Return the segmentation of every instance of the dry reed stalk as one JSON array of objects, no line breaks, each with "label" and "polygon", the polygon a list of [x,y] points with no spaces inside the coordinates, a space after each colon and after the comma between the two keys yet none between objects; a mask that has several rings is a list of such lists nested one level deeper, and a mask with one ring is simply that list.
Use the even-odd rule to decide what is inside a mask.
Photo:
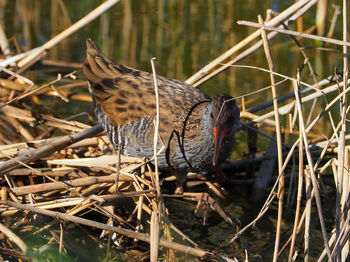
[{"label": "dry reed stalk", "polygon": [[327,4],[328,0],[319,0],[317,4],[315,24],[316,25],[317,33],[318,35],[323,36],[325,33],[326,22],[327,10],[328,5]]},{"label": "dry reed stalk", "polygon": [[22,91],[26,90],[24,89],[31,87],[28,84],[15,82],[11,80],[0,78],[0,86],[9,90]]},{"label": "dry reed stalk", "polygon": [[[342,82],[338,84],[334,84],[323,89],[306,96],[301,99],[301,103],[305,103],[309,101],[311,101],[319,97],[332,92],[337,91],[340,89],[338,88],[343,86],[343,82]],[[294,101],[292,102],[287,104],[279,108],[279,113],[282,115],[289,113],[293,108],[295,103]],[[343,93],[339,95],[328,104],[325,109],[321,115],[319,113],[319,117],[329,110],[329,108],[335,104],[338,100],[340,100]],[[273,116],[275,112],[271,112],[267,113],[253,120],[255,122],[260,122],[264,120]],[[307,126],[313,126],[314,122],[318,120],[318,118],[317,118]],[[349,92],[349,88],[345,89],[345,93]]]},{"label": "dry reed stalk", "polygon": [[11,231],[11,230],[1,223],[0,224],[0,232],[1,232],[13,242],[14,242],[25,254],[27,250],[27,246],[23,241],[23,240],[19,238],[16,234]]},{"label": "dry reed stalk", "polygon": [[[111,154],[113,155],[103,155],[98,157],[90,158],[65,159],[53,159],[47,160],[47,164],[61,165],[66,166],[75,167],[73,166],[84,167],[90,167],[105,168],[107,169],[111,167],[109,166],[115,165],[118,163],[118,159],[117,159],[115,154]],[[123,171],[128,172],[132,172],[131,165],[131,164],[135,164],[137,167],[133,168],[136,169],[140,166],[137,164],[141,162],[139,158],[137,158],[126,156],[122,156],[120,162],[122,164],[129,163],[128,169],[123,169]]]},{"label": "dry reed stalk", "polygon": [[[254,225],[258,219],[258,218],[262,217],[264,213],[266,213],[267,210],[275,196],[274,191],[276,188],[278,184],[279,180],[281,174],[279,174],[274,184],[271,189],[270,193],[258,214],[256,219],[254,219],[254,221],[250,223],[239,232],[237,233],[235,237],[231,240],[231,242],[236,238],[239,236],[238,233],[242,234],[242,233],[250,227]],[[282,171],[284,171],[287,166],[287,165],[293,154],[299,140],[297,140],[292,146],[289,151],[286,157],[285,156],[285,161],[283,167],[282,166]]]},{"label": "dry reed stalk", "polygon": [[[309,92],[313,90],[318,91],[322,86],[332,83],[331,79],[333,78],[333,75],[331,75],[317,82],[316,84],[310,85],[301,81],[300,82],[301,86],[306,86],[301,89],[302,94]],[[253,107],[248,110],[250,113],[254,113],[261,110],[273,105],[273,101],[271,100],[269,101]],[[288,99],[294,98],[294,91],[289,93],[288,93],[279,97],[277,99],[279,103],[284,101]],[[267,70],[256,68],[258,70],[265,71],[280,76],[284,78],[281,82],[277,83],[278,84],[282,83],[282,81],[289,80],[293,80],[294,78],[282,75],[274,72],[270,72]],[[260,92],[260,90],[264,90],[266,88],[264,88],[257,91],[252,92],[245,95],[243,97],[251,94]],[[243,67],[252,68],[250,67],[240,65],[234,65],[234,67]]]},{"label": "dry reed stalk", "polygon": [[4,30],[2,25],[0,23],[0,47],[2,51],[2,52],[6,57],[10,57],[11,55],[11,51],[9,45],[9,43]]},{"label": "dry reed stalk", "polygon": [[198,247],[198,244],[197,244],[185,234],[181,231],[174,225],[168,221],[168,220],[165,216],[164,219],[167,225],[170,225],[171,230],[172,230],[177,233],[180,237],[188,242],[195,247]]},{"label": "dry reed stalk", "polygon": [[[111,183],[115,181],[115,177],[111,175],[107,176],[92,176],[64,181],[64,182],[60,181],[38,184],[24,186],[20,186],[12,188],[12,191],[17,195],[23,195],[31,193],[36,193],[48,191],[59,190],[64,190],[68,187],[78,187],[92,185],[102,183]],[[123,181],[132,181],[132,179],[128,176],[121,175],[120,180]]]},{"label": "dry reed stalk", "polygon": [[[275,84],[275,79],[273,74],[270,74],[272,96],[274,107],[274,113],[276,125],[277,150],[278,156],[278,169],[280,176],[277,196],[278,200],[278,215],[276,229],[275,245],[274,252],[273,261],[276,262],[278,258],[277,256],[279,248],[280,237],[282,220],[283,207],[284,189],[284,172],[282,172],[283,160],[283,154],[281,132],[279,116],[277,100],[277,96]],[[264,49],[270,72],[274,72],[274,64],[271,53],[265,30],[264,30],[262,26],[261,31],[261,35],[263,42]],[[264,22],[261,16],[259,14],[258,19],[260,25],[264,26]]]},{"label": "dry reed stalk", "polygon": [[27,129],[25,129],[21,123],[16,119],[11,117],[8,117],[7,120],[22,136],[26,141],[30,141],[34,140],[34,137],[29,133]]},{"label": "dry reed stalk", "polygon": [[29,85],[30,88],[34,86],[34,84],[31,80],[27,78],[22,76],[18,73],[13,72],[10,70],[0,66],[0,72],[3,71],[8,74],[11,75],[10,80],[12,80],[12,78],[15,78],[20,80]]},{"label": "dry reed stalk", "polygon": [[[144,196],[142,195],[140,195],[139,199],[138,197],[137,208],[137,214],[136,218],[137,220],[136,231],[138,231],[140,230],[142,225],[141,226],[142,212],[142,208],[144,201]],[[141,166],[141,176],[144,180],[145,176],[145,172],[146,162],[144,159],[144,165]],[[144,189],[144,185],[141,185],[142,189]]]},{"label": "dry reed stalk", "polygon": [[255,219],[253,220],[238,232],[234,235],[234,236],[230,241],[230,243],[234,242],[237,239],[248,229],[251,227],[253,227],[255,224],[268,210],[276,195],[272,195],[272,196],[268,198],[264,204],[264,205]]},{"label": "dry reed stalk", "polygon": [[164,205],[161,193],[159,176],[158,169],[158,152],[157,148],[158,144],[159,128],[159,114],[160,114],[158,85],[155,64],[155,56],[151,60],[151,64],[153,76],[154,90],[155,94],[156,106],[156,118],[154,121],[154,138],[153,143],[155,172],[155,176],[156,180],[155,182],[157,193],[157,205],[152,205],[153,209],[151,217],[151,258],[151,262],[155,262],[158,261],[158,256],[160,233],[160,224],[161,222],[160,217],[164,212]]},{"label": "dry reed stalk", "polygon": [[68,78],[75,79],[76,77],[75,75],[76,71],[71,72],[63,76],[60,75],[62,74],[58,74],[57,78],[54,80],[39,87],[35,89],[32,88],[35,86],[34,83],[30,84],[30,87],[21,94],[18,96],[0,105],[0,109],[9,104],[22,99],[29,96],[34,94],[62,80]]},{"label": "dry reed stalk", "polygon": [[151,220],[150,227],[151,225],[150,236],[150,261],[153,262],[157,262],[158,260],[159,243],[160,237],[160,219],[159,212],[155,211],[152,211]]},{"label": "dry reed stalk", "polygon": [[299,128],[302,134],[305,151],[307,158],[310,174],[313,188],[315,196],[316,204],[322,232],[324,243],[324,245],[326,249],[329,261],[331,261],[331,254],[330,249],[328,243],[328,238],[325,225],[321,203],[320,194],[319,195],[318,185],[315,173],[314,168],[313,160],[310,153],[308,140],[307,139],[306,132],[307,132],[304,124],[304,120],[302,112],[301,103],[301,99],[299,95],[299,87],[297,82],[293,80],[293,85],[295,93],[296,100],[296,106],[298,114],[298,116],[300,120],[300,126]]},{"label": "dry reed stalk", "polygon": [[64,232],[62,222],[59,223],[60,228],[60,232],[59,243],[59,247],[58,251],[59,249],[59,254],[62,254],[63,244],[63,236]]},{"label": "dry reed stalk", "polygon": [[155,92],[156,108],[157,113],[156,114],[156,118],[154,121],[154,139],[153,143],[154,149],[154,160],[155,166],[156,184],[156,188],[159,196],[161,196],[161,192],[159,182],[158,166],[157,151],[158,139],[159,119],[159,97],[157,79],[156,71],[155,66],[155,58],[151,58],[151,64],[153,75],[153,79]]},{"label": "dry reed stalk", "polygon": [[[335,9],[334,12],[331,22],[331,24],[329,28],[329,30],[327,34],[327,37],[330,38],[333,36],[335,28],[336,23],[338,16],[341,14],[340,7],[341,6],[333,4],[332,7]],[[325,44],[328,45],[330,44]]]},{"label": "dry reed stalk", "polygon": [[28,55],[33,53],[40,49],[39,48],[35,48],[35,49],[30,50],[26,52],[21,53],[6,59],[7,60],[0,61],[0,67],[4,67],[4,68],[20,60]]},{"label": "dry reed stalk", "polygon": [[[76,121],[72,121],[64,120],[45,114],[40,114],[41,119],[46,122],[44,123],[49,126],[63,129],[73,131],[81,131],[85,129],[91,127],[87,125]],[[13,106],[8,105],[4,107],[1,108],[1,102],[0,105],[0,110],[3,114],[14,118],[23,120],[29,122],[34,122],[37,120],[34,114],[28,110],[21,109]]]},{"label": "dry reed stalk", "polygon": [[30,261],[30,259],[26,254],[26,253],[13,249],[8,248],[0,247],[0,251],[2,255],[6,256],[7,255],[18,259],[18,261]]},{"label": "dry reed stalk", "polygon": [[[349,194],[349,173],[344,171],[345,163],[344,165],[345,157],[345,139],[347,114],[347,96],[345,92],[347,88],[348,82],[349,67],[348,56],[348,47],[345,45],[343,45],[343,83],[344,81],[343,90],[343,96],[340,109],[341,115],[341,129],[339,139],[338,150],[338,184],[341,189],[336,191],[341,193],[339,201],[340,215],[340,227],[344,228],[349,225],[344,225],[345,220],[349,220],[347,216],[349,212],[348,200]],[[347,0],[343,0],[343,41],[346,42],[348,41],[348,19]],[[348,260],[350,258],[349,247],[349,240],[347,240],[347,244],[338,254],[338,262],[344,259]],[[339,230],[336,224],[336,230],[337,238],[340,239],[340,234]],[[339,246],[335,245],[335,249]]]},{"label": "dry reed stalk", "polygon": [[[344,161],[344,173],[343,186],[341,203],[342,209],[342,225],[344,229],[346,227],[348,223],[344,222],[345,218],[348,222],[349,216],[349,209],[347,205],[347,203],[349,196],[349,191],[350,181],[349,177],[350,165],[350,147],[346,146],[345,150]],[[343,258],[349,259],[350,251],[350,245],[349,240],[346,240],[347,244],[342,248],[342,254]]]},{"label": "dry reed stalk", "polygon": [[39,55],[45,51],[52,48],[64,39],[78,30],[95,19],[106,11],[114,5],[120,1],[118,0],[107,0],[100,5],[95,9],[79,20],[68,28],[63,31],[47,42],[39,48],[36,52],[29,55],[20,61],[19,61],[17,65],[20,69],[29,63]]},{"label": "dry reed stalk", "polygon": [[9,160],[0,164],[0,174],[3,174],[20,166],[20,162],[26,163],[30,161],[34,161],[43,157],[46,157],[51,154],[55,152],[79,141],[96,135],[102,131],[103,129],[101,125],[97,125],[93,127],[85,130],[77,134],[69,135],[58,138],[37,149],[33,150],[26,154],[19,155],[12,160]]},{"label": "dry reed stalk", "polygon": [[[205,76],[201,78],[197,81],[195,83],[191,83],[192,85],[196,87],[202,84],[220,73],[241,60],[250,54],[254,52],[262,46],[262,40],[260,40],[252,46],[247,49],[231,60],[224,64],[218,63],[218,65],[222,65],[220,67],[213,72],[209,74],[209,73]],[[300,17],[309,10],[312,6],[316,4],[318,0],[311,0],[304,6],[298,10],[289,18],[284,21],[280,21],[287,25],[291,24],[294,21]],[[271,32],[267,35],[268,39],[271,39],[279,33],[276,32]],[[278,27],[283,27],[283,24]]]},{"label": "dry reed stalk", "polygon": [[[150,243],[150,237],[146,234],[135,232],[131,230],[120,227],[111,226],[101,223],[86,219],[68,215],[64,214],[64,213],[45,210],[27,205],[14,202],[10,201],[0,201],[0,204],[9,206],[17,208],[17,209],[26,210],[36,213],[45,215],[79,224],[104,230],[112,231],[128,237],[137,239],[145,242]],[[172,249],[198,257],[202,257],[206,255],[212,255],[211,253],[201,250],[203,249],[189,247],[175,242],[165,240],[161,238],[159,242],[161,246]]]},{"label": "dry reed stalk", "polygon": [[83,64],[79,63],[64,61],[60,61],[47,59],[42,59],[41,62],[42,65],[47,66],[59,67],[66,68],[81,69]]},{"label": "dry reed stalk", "polygon": [[115,193],[118,194],[119,192],[119,180],[120,174],[121,156],[121,135],[120,128],[117,128],[118,138],[117,158],[116,168],[115,181]]},{"label": "dry reed stalk", "polygon": [[304,240],[304,248],[305,262],[309,261],[310,244],[310,234],[311,216],[312,200],[311,193],[312,189],[311,184],[312,184],[310,180],[311,176],[310,172],[308,167],[306,167],[305,172],[305,182],[306,196],[305,219]]},{"label": "dry reed stalk", "polygon": [[301,134],[300,133],[299,144],[299,158],[298,179],[298,184],[297,199],[295,215],[293,228],[293,232],[291,238],[291,242],[288,260],[290,262],[294,261],[293,260],[293,256],[296,238],[298,230],[299,223],[299,219],[301,204],[302,199],[303,181],[304,177],[303,173],[304,169],[304,163],[303,146]]},{"label": "dry reed stalk", "polygon": [[292,30],[284,29],[272,26],[267,26],[265,25],[263,26],[258,23],[247,21],[241,20],[236,22],[240,25],[244,25],[249,26],[256,28],[263,28],[266,30],[270,31],[274,31],[285,34],[292,35],[299,37],[301,37],[320,41],[334,44],[344,46],[350,46],[350,43],[346,41],[339,40],[331,38],[323,37],[305,33],[293,31]]},{"label": "dry reed stalk", "polygon": [[[315,118],[313,122],[309,124],[306,130],[307,134],[314,126],[324,113],[328,111],[342,96],[342,94],[339,94],[332,102],[328,104],[324,110]],[[267,210],[266,207],[270,205],[273,197],[274,199],[274,195],[273,193],[277,185],[277,184],[279,177],[276,180],[275,184],[273,186],[267,199],[260,211],[257,217],[261,217],[263,212],[264,214]],[[285,159],[284,165],[283,166],[283,170],[287,167],[287,163],[288,163],[296,147],[300,140],[298,139],[297,139],[290,149]],[[239,232],[239,233],[243,232],[248,228],[254,225],[255,221],[253,221],[253,222],[249,224],[243,229]],[[298,232],[299,232],[305,216],[305,210],[302,216],[301,221],[298,227]],[[327,145],[323,148],[321,155],[323,156],[326,151],[328,146],[331,141],[328,141]],[[317,167],[320,162],[319,158],[318,161],[314,167],[315,171]],[[331,136],[333,137],[336,135],[334,134]],[[340,126],[339,124],[338,127]],[[312,195],[313,197],[313,192]],[[238,233],[237,236],[238,238]]]},{"label": "dry reed stalk", "polygon": [[[189,84],[193,84],[206,75],[218,64],[222,63],[225,60],[248,44],[255,39],[260,35],[260,30],[257,30],[234,46],[223,54],[218,57],[211,62],[200,70],[185,81],[185,82]],[[276,25],[286,19],[311,0],[300,0],[292,5],[277,16],[267,22],[267,25]]]}]

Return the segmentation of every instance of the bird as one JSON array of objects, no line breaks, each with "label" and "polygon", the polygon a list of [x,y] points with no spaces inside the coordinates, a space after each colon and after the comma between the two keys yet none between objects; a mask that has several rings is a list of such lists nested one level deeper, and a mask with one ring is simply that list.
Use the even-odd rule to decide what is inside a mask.
[{"label": "bird", "polygon": [[[183,184],[189,171],[204,173],[215,168],[228,157],[234,148],[235,134],[239,126],[240,112],[235,100],[229,95],[225,94],[217,95],[212,99],[197,88],[178,80],[157,76],[159,103],[159,126],[158,130],[159,136],[157,149],[166,148],[158,156],[158,167],[159,171],[173,172],[176,176],[176,194],[183,194]],[[136,157],[151,159],[154,155],[154,133],[157,108],[153,78],[153,74],[113,62],[106,57],[91,39],[86,40],[86,58],[83,64],[83,72],[88,80],[95,113],[99,121],[102,125],[116,153],[119,149],[121,154]]]}]

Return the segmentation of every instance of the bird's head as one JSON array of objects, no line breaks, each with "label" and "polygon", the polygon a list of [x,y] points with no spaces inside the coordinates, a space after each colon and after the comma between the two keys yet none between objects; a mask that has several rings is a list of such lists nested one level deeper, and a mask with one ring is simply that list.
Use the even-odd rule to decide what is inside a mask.
[{"label": "bird's head", "polygon": [[218,163],[220,151],[225,137],[229,135],[231,136],[234,134],[235,130],[239,124],[240,113],[235,101],[231,96],[227,95],[218,95],[214,97],[212,102],[210,116],[212,122],[214,138],[214,152],[212,161],[213,167]]}]

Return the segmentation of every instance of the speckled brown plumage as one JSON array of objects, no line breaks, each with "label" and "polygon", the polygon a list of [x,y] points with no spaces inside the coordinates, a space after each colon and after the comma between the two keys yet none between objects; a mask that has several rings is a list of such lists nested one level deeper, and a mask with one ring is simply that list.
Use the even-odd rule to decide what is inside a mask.
[{"label": "speckled brown plumage", "polygon": [[[157,76],[160,103],[159,148],[164,144],[168,148],[159,155],[158,163],[161,170],[192,171],[205,171],[227,158],[233,148],[234,134],[239,121],[239,111],[232,97],[225,95],[218,95],[212,100],[198,89],[180,81]],[[93,99],[95,112],[99,120],[103,125],[115,150],[121,145],[121,153],[132,156],[152,158],[153,154],[153,141],[154,127],[153,122],[156,115],[155,97],[152,74],[138,70],[119,64],[115,64],[103,55],[92,41],[87,40],[87,57],[83,65],[83,71],[90,83],[90,89]]]}]

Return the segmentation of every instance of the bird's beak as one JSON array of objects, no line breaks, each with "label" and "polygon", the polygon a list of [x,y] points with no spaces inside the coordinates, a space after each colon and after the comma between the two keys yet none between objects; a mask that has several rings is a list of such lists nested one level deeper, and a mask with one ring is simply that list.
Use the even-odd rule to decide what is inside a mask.
[{"label": "bird's beak", "polygon": [[223,140],[227,132],[227,130],[226,128],[218,127],[214,127],[214,152],[212,162],[213,166],[217,166],[216,165],[218,162],[219,155]]}]

